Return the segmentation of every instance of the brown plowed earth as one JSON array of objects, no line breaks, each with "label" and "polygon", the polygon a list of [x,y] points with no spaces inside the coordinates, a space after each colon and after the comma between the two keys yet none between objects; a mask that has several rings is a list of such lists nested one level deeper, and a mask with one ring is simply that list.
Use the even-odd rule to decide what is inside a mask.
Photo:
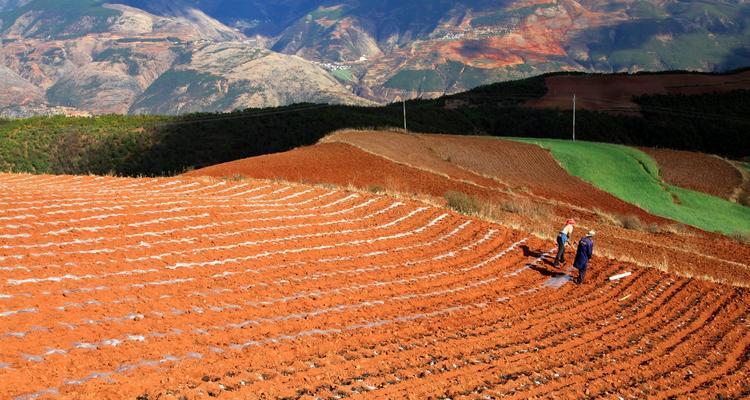
[{"label": "brown plowed earth", "polygon": [[[567,173],[546,150],[534,145],[492,138],[439,135],[416,135],[388,132],[363,132],[349,131],[339,132],[325,139],[329,142],[337,142],[348,143],[397,162],[415,166],[423,169],[440,171],[452,176],[448,171],[457,169],[476,177],[491,177],[517,191],[528,191],[539,196],[591,209],[598,207],[609,212],[636,215],[648,221],[661,220],[630,204],[618,199]],[[475,182],[489,185],[485,181],[479,182]]]},{"label": "brown plowed earth", "polygon": [[460,178],[472,182],[476,179],[483,183],[498,186],[489,180],[453,167],[448,175],[456,179],[401,165],[344,143],[324,143],[319,145],[299,148],[288,152],[261,156],[216,165],[189,172],[184,176],[203,176],[222,177],[245,176],[262,179],[276,179],[297,182],[321,184],[325,183],[346,186],[351,185],[361,188],[368,188],[378,186],[383,189],[406,193],[418,193],[441,197],[448,191],[453,190],[485,197],[490,196],[495,190],[458,180]]},{"label": "brown plowed earth", "polygon": [[[342,190],[256,180],[228,181],[190,177],[147,179],[0,174],[0,397],[10,399],[172,399],[209,397],[250,399],[351,398],[623,397],[710,396],[741,397],[747,394],[750,341],[749,290],[677,277],[595,256],[585,284],[578,286],[568,282],[567,268],[553,269],[546,254],[553,244],[515,231],[417,202]],[[626,268],[633,276],[613,283],[605,278]]]},{"label": "brown plowed earth", "polygon": [[[561,222],[572,216],[579,220],[579,232],[594,228],[599,232],[599,249],[616,258],[690,276],[698,276],[739,285],[750,285],[750,247],[720,235],[708,233],[683,226],[674,233],[660,229],[679,226],[672,221],[651,215],[641,209],[620,200],[566,173],[550,154],[536,146],[491,138],[442,135],[419,135],[390,132],[341,131],[329,136],[320,144],[283,153],[236,161],[191,172],[195,176],[231,177],[237,175],[258,178],[278,178],[290,181],[353,185],[365,190],[378,185],[385,189],[410,195],[429,195],[440,201],[445,192],[453,190],[480,197],[493,204],[511,204],[524,201],[542,205],[547,211],[498,212],[499,221],[507,226],[554,237]],[[645,226],[642,230],[625,229],[608,222],[609,216],[637,216]],[[652,232],[649,225],[659,228]]]},{"label": "brown plowed earth", "polygon": [[375,132],[351,131],[339,131],[322,139],[321,143],[345,143],[394,162],[435,173],[457,180],[472,182],[482,186],[494,188],[505,187],[501,183],[488,177],[477,174],[477,171],[468,169],[453,163],[450,157],[439,153],[428,144],[428,136],[422,135],[383,131]]},{"label": "brown plowed earth", "polygon": [[548,90],[544,97],[528,101],[526,105],[530,107],[572,109],[572,97],[574,93],[577,99],[576,106],[581,109],[605,111],[616,113],[640,113],[640,107],[632,100],[634,96],[661,94],[682,94],[689,95],[728,91],[740,89],[750,89],[750,71],[744,71],[739,73],[728,75],[683,74],[629,75],[599,75],[587,76],[563,75],[547,77],[545,80]]},{"label": "brown plowed earth", "polygon": [[655,159],[660,169],[660,174],[663,180],[674,185],[702,192],[730,200],[743,182],[742,174],[736,167],[721,158],[701,153],[665,149],[639,148]]},{"label": "brown plowed earth", "polygon": [[450,158],[455,163],[465,168],[498,178],[517,188],[525,188],[537,195],[590,209],[601,208],[610,212],[636,215],[649,221],[657,221],[655,217],[638,208],[594,187],[590,184],[568,174],[552,156],[549,152],[535,145],[491,138],[471,138],[456,136],[445,136],[431,137],[425,134],[425,140],[437,153]]}]

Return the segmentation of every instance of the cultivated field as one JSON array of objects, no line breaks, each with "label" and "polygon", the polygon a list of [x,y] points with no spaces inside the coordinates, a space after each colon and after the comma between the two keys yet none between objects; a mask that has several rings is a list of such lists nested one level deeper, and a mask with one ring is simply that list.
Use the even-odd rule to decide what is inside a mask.
[{"label": "cultivated field", "polygon": [[745,192],[746,182],[741,170],[741,166],[735,166],[731,162],[718,157],[705,154],[665,149],[641,148],[641,150],[651,156],[658,164],[661,176],[666,183],[702,192],[730,200],[737,201]]},{"label": "cultivated field", "polygon": [[[509,229],[413,201],[333,189],[259,181],[231,181],[194,178],[135,179],[0,174],[0,342],[0,391],[4,398],[169,399],[214,396],[222,398],[528,398],[534,396],[564,398],[599,397],[742,397],[750,395],[750,317],[748,289],[691,280],[596,257],[585,285],[574,286],[567,275],[549,266],[546,254],[553,244]],[[605,277],[626,269],[635,272],[629,279],[610,283]]]},{"label": "cultivated field", "polygon": [[185,175],[240,178],[245,177],[352,186],[364,190],[393,192],[411,197],[427,196],[432,203],[445,204],[444,196],[447,191],[459,191],[478,198],[489,206],[490,218],[505,226],[553,239],[565,218],[576,217],[581,231],[593,228],[599,232],[598,250],[619,259],[691,277],[696,276],[740,286],[750,286],[750,246],[724,236],[697,230],[651,214],[567,173],[549,152],[535,145],[493,138],[439,135],[417,135],[388,132],[342,131],[327,137],[323,143],[286,152],[245,159],[192,171]]},{"label": "cultivated field", "polygon": [[[729,234],[738,233],[750,233],[750,208],[713,196],[669,184],[664,181],[658,163],[647,154],[632,147],[602,143],[562,140],[530,139],[516,139],[536,144],[549,150],[568,172],[630,203],[639,205],[644,209],[656,215],[676,220],[709,231]],[[689,170],[693,169],[702,170],[705,154],[694,158],[692,167],[686,166]],[[727,174],[729,178],[735,178],[736,168]],[[719,186],[724,180],[717,177]]]},{"label": "cultivated field", "polygon": [[527,105],[532,107],[570,109],[572,105],[572,95],[577,94],[577,108],[619,113],[634,114],[640,113],[640,107],[633,100],[634,96],[661,94],[677,94],[690,95],[717,92],[725,92],[750,88],[750,71],[743,71],[734,74],[722,75],[691,74],[687,73],[640,75],[560,75],[544,78],[548,89],[547,93],[543,98],[528,101]]}]

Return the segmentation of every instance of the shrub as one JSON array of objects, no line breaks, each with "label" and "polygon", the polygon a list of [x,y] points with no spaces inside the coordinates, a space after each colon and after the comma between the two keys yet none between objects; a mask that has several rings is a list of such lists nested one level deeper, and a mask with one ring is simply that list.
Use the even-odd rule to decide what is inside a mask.
[{"label": "shrub", "polygon": [[685,225],[680,223],[671,223],[671,224],[664,226],[662,226],[662,230],[669,233],[681,235],[686,235],[690,234],[689,228]]},{"label": "shrub", "polygon": [[595,207],[594,213],[598,215],[600,222],[606,224],[614,226],[622,226],[619,218],[613,214],[609,213]]},{"label": "shrub", "polygon": [[744,206],[749,207],[750,207],[750,192],[742,192],[738,198],[738,203]]},{"label": "shrub", "polygon": [[522,215],[534,219],[542,219],[550,215],[550,210],[544,205],[524,199],[519,199],[512,201],[504,201],[497,204],[498,208],[503,211]]},{"label": "shrub", "polygon": [[498,206],[501,210],[512,213],[517,213],[521,214],[524,209],[520,203],[521,202],[515,201],[504,201],[499,203],[498,202]]},{"label": "shrub", "polygon": [[647,228],[646,230],[650,233],[655,234],[663,233],[664,231],[662,228],[662,227],[655,223],[651,223]]},{"label": "shrub", "polygon": [[631,215],[627,215],[621,217],[620,221],[623,228],[631,230],[643,230],[643,225],[641,221],[637,216]]},{"label": "shrub", "polygon": [[450,208],[458,212],[465,214],[477,214],[482,208],[481,202],[477,198],[461,192],[451,191],[447,191],[444,196]]},{"label": "shrub", "polygon": [[[598,215],[601,222],[609,225],[616,226],[631,230],[644,230],[643,224],[637,216],[633,215],[616,215],[605,212],[599,209],[595,209],[594,212]],[[648,230],[653,233],[661,232],[661,227],[654,223],[649,226]]]},{"label": "shrub", "polygon": [[385,192],[385,190],[382,186],[378,185],[370,185],[367,190],[372,193],[379,194]]},{"label": "shrub", "polygon": [[748,244],[750,244],[750,232],[736,232],[729,236],[735,240],[741,243]]}]

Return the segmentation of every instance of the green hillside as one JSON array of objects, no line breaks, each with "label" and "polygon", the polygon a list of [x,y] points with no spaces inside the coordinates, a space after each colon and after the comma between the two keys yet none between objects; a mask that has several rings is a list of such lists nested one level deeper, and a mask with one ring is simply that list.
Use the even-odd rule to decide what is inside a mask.
[{"label": "green hillside", "polygon": [[591,142],[545,139],[514,139],[536,144],[549,150],[568,172],[619,198],[636,205],[653,214],[672,219],[710,231],[717,231],[728,234],[739,232],[750,232],[750,208],[702,193],[666,184],[660,177],[658,164],[648,155],[634,148],[625,146]]}]

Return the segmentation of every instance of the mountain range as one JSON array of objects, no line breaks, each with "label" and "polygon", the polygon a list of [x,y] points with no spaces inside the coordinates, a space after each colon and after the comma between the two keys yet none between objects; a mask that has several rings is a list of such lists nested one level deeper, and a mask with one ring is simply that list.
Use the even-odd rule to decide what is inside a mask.
[{"label": "mountain range", "polygon": [[414,0],[407,2],[388,0],[110,0],[0,0],[0,115],[15,117],[42,114],[100,114],[104,113],[167,114],[220,111],[307,102],[367,105],[392,101],[399,98],[430,97],[462,91],[488,83],[557,71],[618,72],[677,70],[721,71],[750,65],[750,3],[746,0],[457,0]]}]

